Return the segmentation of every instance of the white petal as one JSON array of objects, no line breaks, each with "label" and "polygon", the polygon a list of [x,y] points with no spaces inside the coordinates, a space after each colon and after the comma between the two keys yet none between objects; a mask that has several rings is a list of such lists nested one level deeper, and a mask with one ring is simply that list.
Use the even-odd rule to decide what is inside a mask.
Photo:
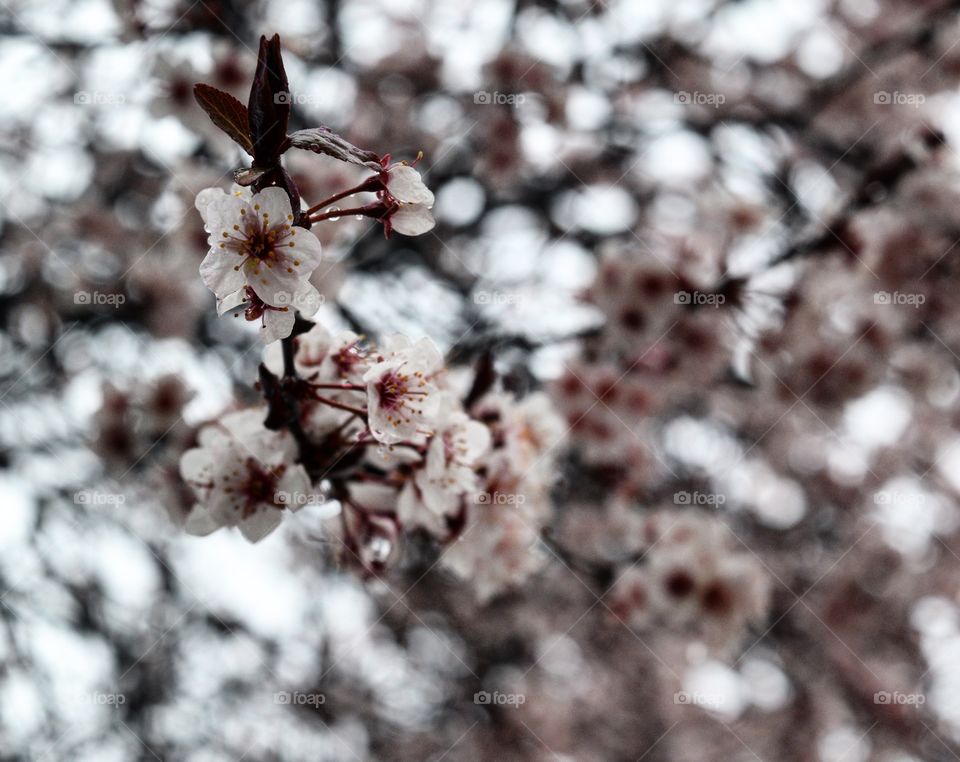
[{"label": "white petal", "polygon": [[271,507],[260,507],[252,515],[238,524],[239,529],[245,538],[252,543],[258,542],[269,534],[279,526],[282,520],[282,515],[281,511]]},{"label": "white petal", "polygon": [[492,437],[489,428],[481,422],[471,420],[464,425],[464,430],[467,452],[463,454],[462,460],[468,463],[473,463],[486,453],[490,448],[492,441]]},{"label": "white petal", "polygon": [[[410,362],[426,374],[434,373],[442,368],[443,364],[443,358],[433,341],[427,337],[423,337],[412,346],[410,353]],[[442,401],[438,399],[438,405]]]},{"label": "white petal", "polygon": [[228,312],[233,310],[246,303],[244,288],[239,290],[223,298],[218,298],[217,303],[217,313],[221,316]]},{"label": "white petal", "polygon": [[388,170],[387,189],[391,195],[399,201],[405,203],[424,204],[431,207],[434,202],[434,195],[424,184],[418,171],[411,166],[399,164],[393,166]]},{"label": "white petal", "polygon": [[202,506],[197,503],[192,509],[185,523],[184,528],[187,533],[196,536],[206,536],[219,529],[222,525],[215,521],[208,511]]},{"label": "white petal", "polygon": [[254,194],[250,188],[245,186],[242,186],[236,183],[232,183],[231,186],[230,194],[235,197],[247,201],[251,199]]},{"label": "white petal", "polygon": [[392,353],[401,351],[409,348],[414,345],[411,340],[403,334],[399,333],[394,333],[383,337],[380,342],[381,347],[385,353]]},{"label": "white petal", "polygon": [[289,260],[297,260],[301,263],[297,268],[304,277],[308,277],[321,262],[321,244],[318,238],[311,231],[299,226],[293,226],[283,242],[288,244],[291,242],[295,245],[281,250]]},{"label": "white petal", "polygon": [[267,430],[263,425],[267,412],[266,408],[248,408],[224,414],[219,421],[220,425],[230,433],[233,438],[242,442],[256,437]]},{"label": "white petal", "polygon": [[287,469],[283,476],[277,481],[277,492],[284,492],[291,497],[286,505],[289,510],[296,511],[308,502],[308,497],[314,493],[307,473],[302,465],[297,464]]},{"label": "white petal", "polygon": [[317,312],[324,301],[324,297],[320,293],[310,282],[304,282],[295,297],[294,307],[305,317],[312,317]]},{"label": "white petal", "polygon": [[295,312],[292,307],[285,310],[266,309],[263,316],[263,324],[260,330],[260,338],[266,344],[271,344],[289,336],[295,323]]},{"label": "white petal", "polygon": [[209,450],[202,448],[195,448],[186,451],[182,454],[179,463],[179,472],[184,481],[203,483],[210,480],[213,463],[212,456]]},{"label": "white petal", "polygon": [[289,305],[300,288],[301,282],[300,273],[296,272],[289,273],[281,260],[269,266],[253,259],[247,259],[242,270],[246,282],[266,305],[283,307]]},{"label": "white petal", "polygon": [[268,187],[253,196],[250,202],[255,207],[258,203],[261,207],[258,211],[260,216],[269,218],[270,226],[290,222],[292,214],[289,198],[286,192],[278,187]]},{"label": "white petal", "polygon": [[201,190],[197,195],[195,201],[195,206],[205,221],[207,218],[207,209],[211,203],[216,203],[221,201],[226,195],[224,191],[219,188],[212,187]]},{"label": "white petal", "polygon": [[429,208],[420,204],[404,204],[389,217],[393,230],[403,235],[414,236],[423,234],[431,230],[435,225],[435,220]]},{"label": "white petal", "polygon": [[[233,231],[233,224],[239,224],[241,220],[241,210],[247,210],[247,200],[225,193],[216,189],[207,189],[199,194],[196,200],[197,207],[200,212],[205,224],[205,228],[210,235],[209,243],[212,249],[222,237],[223,231]],[[216,191],[210,193],[206,191]]]},{"label": "white petal", "polygon": [[231,295],[241,289],[245,282],[244,274],[234,268],[242,261],[240,256],[227,249],[213,248],[206,255],[200,266],[199,270],[203,283],[221,299]]},{"label": "white petal", "polygon": [[281,345],[276,343],[270,343],[263,350],[262,360],[267,369],[276,375],[282,375],[284,367],[283,364],[283,350]]}]

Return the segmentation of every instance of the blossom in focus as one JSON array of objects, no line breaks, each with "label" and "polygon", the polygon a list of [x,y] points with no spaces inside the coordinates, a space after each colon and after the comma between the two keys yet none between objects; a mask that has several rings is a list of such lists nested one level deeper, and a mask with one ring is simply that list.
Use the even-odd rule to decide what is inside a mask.
[{"label": "blossom in focus", "polygon": [[423,204],[431,208],[434,202],[434,194],[427,187],[423,181],[419,172],[412,166],[402,163],[396,163],[387,167],[382,173],[384,185],[389,194],[399,202],[409,204]]},{"label": "blossom in focus", "polygon": [[381,443],[388,444],[414,440],[432,432],[436,419],[439,402],[437,394],[436,379],[443,366],[443,359],[433,342],[426,338],[414,343],[402,335],[396,334],[385,339],[383,351],[376,357],[376,362],[362,377],[367,387],[369,424],[372,435]]},{"label": "blossom in focus", "polygon": [[196,199],[196,206],[203,218],[210,248],[199,269],[203,282],[220,300],[229,297],[248,286],[264,304],[275,307],[287,307],[320,262],[321,250],[320,242],[309,230],[293,225],[294,218],[287,193],[280,188],[270,187],[252,195],[248,189],[235,185],[230,195],[217,187],[201,190]]},{"label": "blossom in focus", "polygon": [[394,230],[403,235],[416,236],[427,232],[435,226],[435,221],[431,210],[434,203],[434,195],[423,182],[419,172],[412,166],[401,163],[388,165],[381,174],[385,190],[385,203],[388,209],[386,215],[381,218],[387,234]]},{"label": "blossom in focus", "polygon": [[242,307],[245,317],[248,321],[261,320],[260,337],[266,345],[288,337],[293,330],[298,310],[306,317],[312,316],[319,308],[322,298],[316,288],[305,280],[300,285],[297,292],[288,296],[283,294],[280,300],[286,303],[281,307],[267,304],[261,300],[249,285],[217,301],[217,313],[221,315]]},{"label": "blossom in focus", "polygon": [[294,461],[297,446],[290,433],[267,430],[263,424],[264,411],[252,409],[228,414],[216,424],[204,428],[199,435],[199,447],[186,451],[180,459],[180,474],[192,488],[198,500],[186,521],[186,532],[197,535],[205,535],[225,526],[236,526],[249,541],[257,542],[279,526],[284,509],[293,510],[307,501],[302,497],[311,493],[311,484],[305,469]]}]

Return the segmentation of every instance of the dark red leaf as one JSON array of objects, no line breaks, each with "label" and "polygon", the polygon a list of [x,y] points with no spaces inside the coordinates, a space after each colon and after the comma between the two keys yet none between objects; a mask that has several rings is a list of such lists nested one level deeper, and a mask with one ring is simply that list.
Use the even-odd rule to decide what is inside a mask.
[{"label": "dark red leaf", "polygon": [[285,146],[287,126],[291,109],[289,87],[282,60],[279,35],[275,35],[270,41],[261,36],[257,68],[251,88],[248,106],[249,133],[252,138],[255,163],[264,167],[275,166]]},{"label": "dark red leaf", "polygon": [[249,154],[253,155],[253,142],[248,131],[248,121],[247,108],[238,100],[228,93],[205,84],[195,84],[194,89],[194,94],[198,103],[208,115],[214,124],[228,135],[243,148]]}]

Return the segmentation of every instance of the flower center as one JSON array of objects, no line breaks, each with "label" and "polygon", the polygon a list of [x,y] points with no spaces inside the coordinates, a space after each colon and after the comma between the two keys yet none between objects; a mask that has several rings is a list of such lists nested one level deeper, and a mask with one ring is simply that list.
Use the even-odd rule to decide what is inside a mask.
[{"label": "flower center", "polygon": [[265,225],[256,225],[253,230],[248,231],[246,247],[249,256],[261,261],[273,258],[275,253],[276,235],[273,231],[267,230]]},{"label": "flower center", "polygon": [[407,375],[394,371],[390,371],[383,376],[377,384],[377,388],[381,406],[386,410],[391,411],[397,410],[402,407],[409,392]]},{"label": "flower center", "polygon": [[251,457],[246,460],[246,480],[239,490],[241,496],[244,500],[241,517],[246,518],[253,514],[260,505],[268,505],[280,509],[284,508],[283,503],[279,502],[277,496],[277,486],[286,469],[286,465],[280,465],[273,469],[265,468],[255,459]]}]

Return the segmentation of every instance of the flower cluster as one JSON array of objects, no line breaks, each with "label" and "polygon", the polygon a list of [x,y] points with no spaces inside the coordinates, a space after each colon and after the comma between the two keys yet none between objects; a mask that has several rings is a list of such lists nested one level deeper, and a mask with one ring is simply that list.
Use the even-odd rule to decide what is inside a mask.
[{"label": "flower cluster", "polygon": [[[682,251],[666,249],[659,254],[608,247],[602,254],[596,279],[585,295],[588,302],[600,310],[606,320],[601,331],[585,343],[581,356],[567,363],[561,376],[551,386],[551,395],[566,416],[578,451],[590,467],[607,471],[624,489],[639,490],[657,473],[647,442],[651,435],[647,422],[697,393],[703,380],[721,374],[730,360],[724,314],[697,304],[690,294],[708,294],[709,278],[682,258]],[[715,302],[726,306],[718,297]]]},{"label": "flower cluster", "polygon": [[545,394],[534,394],[520,400],[503,391],[491,391],[467,407],[450,379],[441,354],[427,337],[414,342],[401,334],[387,336],[378,346],[351,331],[332,332],[319,323],[290,340],[293,378],[285,373],[284,351],[277,342],[264,348],[264,378],[287,379],[286,391],[297,404],[296,428],[310,446],[301,448],[289,430],[273,431],[264,426],[277,399],[268,395],[268,407],[231,414],[201,431],[198,447],[183,454],[181,472],[198,501],[187,522],[187,531],[203,535],[223,526],[237,526],[250,541],[258,541],[281,523],[283,513],[311,503],[323,506],[319,518],[327,521],[328,535],[339,538],[339,559],[371,575],[382,571],[398,557],[405,533],[424,533],[438,544],[441,566],[472,582],[479,598],[484,600],[523,580],[543,563],[539,534],[551,514],[549,494],[554,478],[554,454],[566,428]]},{"label": "flower cluster", "polygon": [[[431,210],[435,198],[414,166],[358,147],[323,126],[287,134],[291,106],[278,35],[271,40],[261,39],[259,60],[247,107],[229,93],[201,83],[194,87],[195,98],[214,123],[250,154],[254,164],[235,172],[236,183],[229,194],[218,188],[206,188],[197,195],[195,204],[202,217],[208,236],[209,250],[199,270],[204,283],[217,297],[219,314],[244,306],[247,320],[260,320],[265,343],[291,336],[298,311],[307,317],[315,313],[321,296],[309,280],[321,262],[321,242],[310,229],[313,225],[354,215],[372,217],[382,224],[387,237],[392,230],[407,235],[423,235],[435,226]],[[309,150],[374,172],[363,181],[305,209],[297,184],[281,163],[281,156],[291,149]],[[374,194],[375,200],[354,209],[342,209],[334,203],[357,194]]]},{"label": "flower cluster", "polygon": [[609,608],[616,617],[634,629],[643,630],[658,626],[694,633],[719,648],[731,646],[742,634],[746,626],[759,622],[765,616],[770,596],[770,581],[759,561],[736,544],[729,532],[719,521],[672,510],[647,515],[642,528],[645,546],[642,564],[632,564],[617,570],[615,583],[609,595]]},{"label": "flower cluster", "polygon": [[[546,561],[542,534],[553,515],[551,494],[556,478],[556,457],[569,427],[545,393],[514,394],[490,367],[449,367],[434,341],[395,333],[373,339],[351,330],[329,330],[319,307],[336,291],[327,281],[320,243],[336,240],[326,233],[337,221],[368,217],[382,224],[385,234],[420,235],[432,230],[434,196],[416,167],[423,155],[408,163],[361,149],[322,126],[287,134],[289,99],[275,97],[286,90],[278,40],[263,41],[248,107],[217,88],[197,84],[194,95],[213,121],[252,157],[252,165],[236,171],[232,188],[204,187],[194,199],[205,229],[207,251],[199,268],[201,282],[215,295],[217,314],[235,313],[259,323],[264,347],[256,387],[262,403],[236,407],[195,427],[181,422],[188,392],[176,376],[163,377],[134,395],[107,386],[98,424],[97,450],[123,464],[139,458],[148,445],[174,430],[178,436],[146,482],[187,533],[200,536],[231,527],[252,543],[265,539],[294,512],[323,528],[324,548],[334,548],[339,561],[366,576],[380,575],[411,553],[470,583],[482,602],[522,582]],[[329,196],[311,206],[280,158],[294,148],[342,161],[350,171],[301,186],[307,194]],[[340,202],[354,196],[367,198],[356,208],[341,208]]]},{"label": "flower cluster", "polygon": [[506,393],[492,393],[477,402],[472,411],[473,415],[488,426],[491,434],[491,445],[481,459],[484,484],[474,500],[464,505],[461,534],[443,555],[442,564],[464,579],[471,580],[480,599],[485,600],[521,581],[541,567],[546,558],[540,547],[540,534],[552,515],[550,491],[556,478],[556,457],[566,435],[566,426],[545,394],[533,394],[520,401]]},{"label": "flower cluster", "polygon": [[194,491],[198,501],[188,517],[185,528],[190,534],[205,535],[225,526],[236,526],[248,540],[256,543],[280,525],[283,510],[295,510],[306,502],[311,493],[310,480],[303,466],[295,462],[296,444],[288,432],[270,431],[263,426],[263,410],[249,409],[225,415],[215,424],[203,428],[198,436],[200,446],[186,451],[179,462],[181,475]]}]

